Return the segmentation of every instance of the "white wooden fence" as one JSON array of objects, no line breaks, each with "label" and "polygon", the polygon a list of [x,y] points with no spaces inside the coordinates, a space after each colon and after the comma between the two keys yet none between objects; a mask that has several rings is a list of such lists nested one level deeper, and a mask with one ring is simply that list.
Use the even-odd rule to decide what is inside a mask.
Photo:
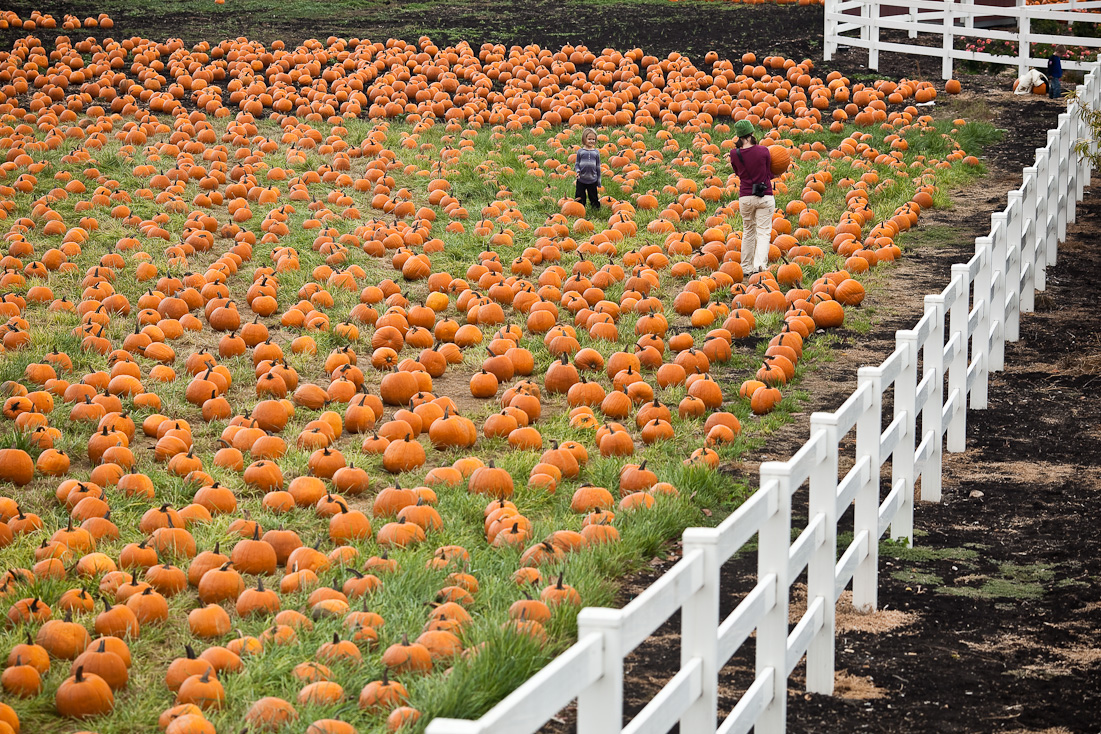
[{"label": "white wooden fence", "polygon": [[[974,3],[974,0],[907,0],[905,7],[876,0],[824,0],[824,60],[829,61],[841,46],[868,49],[868,68],[877,70],[879,51],[894,52],[937,57],[942,60],[942,79],[952,78],[954,60],[970,60],[1018,67],[1018,76],[1033,67],[1046,68],[1047,58],[1032,57],[1032,44],[1060,44],[1101,49],[1101,38],[1031,33],[1031,21],[1044,19],[1068,22],[1101,22],[1101,13],[1074,11],[1101,9],[1101,0],[1063,2],[1029,7],[1019,0],[1014,8]],[[956,38],[971,40],[1000,40],[1018,43],[1018,55],[1012,56],[954,48]],[[914,40],[920,34],[940,36],[940,45],[883,41],[879,35],[882,29],[907,31],[908,37]],[[1063,69],[1086,70],[1093,63],[1063,60]],[[1016,31],[974,27],[976,19],[984,20],[982,25],[1016,26]],[[902,10],[902,14],[890,14]]]},{"label": "white wooden fence", "polygon": [[[683,559],[622,609],[586,608],[578,614],[578,641],[477,721],[437,718],[428,725],[427,734],[532,734],[576,698],[578,734],[662,734],[679,721],[684,733],[771,734],[785,731],[788,678],[805,656],[807,691],[831,695],[834,681],[835,602],[851,582],[854,606],[869,610],[877,608],[878,540],[889,530],[893,539],[912,539],[914,487],[920,479],[922,501],[940,501],[942,444],[951,452],[964,451],[967,407],[986,408],[988,371],[1003,369],[1004,342],[1018,340],[1019,314],[1032,311],[1034,290],[1045,290],[1045,268],[1052,264],[1090,176],[1090,162],[1076,155],[1072,146],[1086,131],[1074,112],[1061,114],[1044,147],[1036,150],[1036,165],[1024,169],[1021,188],[1010,192],[1005,210],[992,214],[990,235],[977,239],[969,262],[953,265],[950,284],[940,293],[925,296],[925,312],[913,329],[896,332],[896,350],[878,366],[859,368],[857,389],[835,412],[812,415],[810,439],[787,461],[762,463],[758,491],[716,528],[690,528],[683,533]],[[677,611],[681,612],[681,668],[627,727],[622,727],[624,659]],[[757,536],[757,582],[728,617],[719,620],[720,566]],[[755,631],[756,677],[735,706],[718,719],[719,672]],[[789,631],[791,584],[806,575],[808,609]],[[792,497],[807,485],[808,522],[792,543]],[[855,430],[855,464],[839,479],[840,442]],[[1085,79],[1083,100],[1094,106],[1101,100],[1101,68],[1094,68]],[[839,520],[853,506],[853,541],[839,549]],[[893,396],[893,412],[884,431],[884,396]],[[891,461],[890,486],[881,489],[881,466]]]}]

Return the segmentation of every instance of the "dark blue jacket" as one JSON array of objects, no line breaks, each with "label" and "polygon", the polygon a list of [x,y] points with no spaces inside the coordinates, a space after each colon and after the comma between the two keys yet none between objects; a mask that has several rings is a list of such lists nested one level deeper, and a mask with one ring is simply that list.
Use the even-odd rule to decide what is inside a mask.
[{"label": "dark blue jacket", "polygon": [[1047,66],[1047,76],[1050,78],[1061,79],[1063,72],[1060,57],[1054,54],[1048,59]]}]

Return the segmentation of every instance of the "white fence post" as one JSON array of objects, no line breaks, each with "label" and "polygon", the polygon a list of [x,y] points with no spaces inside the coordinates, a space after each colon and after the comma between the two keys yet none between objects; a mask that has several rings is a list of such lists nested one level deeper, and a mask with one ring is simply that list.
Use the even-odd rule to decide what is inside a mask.
[{"label": "white fence post", "polygon": [[[1077,125],[1073,115],[1068,112],[1059,117],[1067,120],[1062,143],[1065,153],[1066,189],[1066,221],[1067,225],[1075,223],[1078,197],[1078,171],[1077,156],[1073,148],[1074,144],[1078,137]],[[1060,239],[1065,240],[1065,229]]]},{"label": "white fence post", "polygon": [[1059,207],[1059,222],[1058,241],[1063,242],[1066,237],[1067,224],[1075,222],[1076,197],[1077,186],[1074,176],[1072,141],[1073,128],[1071,124],[1071,119],[1069,113],[1063,113],[1058,116],[1059,146],[1058,150],[1059,184],[1059,190],[1063,200],[1063,205]]},{"label": "white fence post", "polygon": [[774,483],[778,485],[776,510],[760,527],[758,534],[758,580],[772,575],[776,578],[775,604],[761,619],[757,627],[755,676],[760,677],[772,668],[773,698],[758,719],[754,728],[755,734],[784,734],[786,727],[787,668],[786,669],[790,581],[788,577],[789,551],[791,539],[791,502],[790,469],[782,462],[767,462],[760,465],[760,488],[764,488]]},{"label": "white fence post", "polygon": [[1061,128],[1048,130],[1048,163],[1049,193],[1048,200],[1052,231],[1049,233],[1047,265],[1053,266],[1057,263],[1058,255],[1058,243],[1065,234],[1065,211],[1063,211],[1062,200],[1065,195],[1065,181],[1062,170],[1063,162],[1061,153],[1063,132]]},{"label": "white fence post", "polygon": [[1025,280],[1021,287],[1020,313],[1031,313],[1034,309],[1034,292],[1036,288],[1037,278],[1036,270],[1038,257],[1037,250],[1037,170],[1034,166],[1025,168],[1023,172],[1022,197],[1022,228],[1021,267]]},{"label": "white fence post", "polygon": [[942,58],[942,79],[951,79],[953,75],[953,60],[952,53],[954,49],[954,17],[951,11],[952,2],[948,1],[944,2],[945,14],[943,19]]},{"label": "white fence post", "polygon": [[932,331],[923,348],[922,354],[923,374],[932,375],[933,385],[932,394],[927,398],[922,411],[922,437],[932,435],[931,453],[923,468],[921,477],[922,501],[940,502],[942,493],[941,483],[943,443],[944,357],[946,306],[943,294],[925,295],[924,303],[926,311],[932,310],[935,314]]},{"label": "white fence post", "polygon": [[976,364],[976,378],[969,395],[971,409],[985,409],[987,405],[987,385],[989,365],[992,318],[992,260],[993,244],[990,236],[976,238],[975,250],[980,259],[980,266],[973,282],[973,308],[979,309],[974,333],[971,337],[971,362]]},{"label": "white fence post", "polygon": [[1036,193],[1035,228],[1036,232],[1035,275],[1035,290],[1040,291],[1046,291],[1046,268],[1048,261],[1050,231],[1049,222],[1051,207],[1049,201],[1051,192],[1050,177],[1048,173],[1048,155],[1047,148],[1037,148],[1036,153]]},{"label": "white fence post", "polygon": [[868,531],[868,555],[857,567],[852,580],[854,608],[866,611],[873,611],[877,608],[878,590],[878,556],[880,488],[880,472],[882,463],[880,457],[882,408],[882,369],[877,367],[861,367],[858,371],[858,389],[866,385],[870,388],[868,401],[857,420],[856,453],[855,459],[858,464],[867,457],[869,464],[869,474],[856,493],[854,504],[854,537],[859,537],[861,531]]},{"label": "white fence post", "polygon": [[822,543],[812,554],[808,563],[808,585],[807,596],[808,606],[818,597],[823,597],[823,626],[815,635],[808,646],[806,662],[807,691],[831,696],[833,692],[835,665],[835,599],[837,547],[837,501],[839,436],[838,417],[833,413],[813,413],[810,422],[811,435],[821,432],[825,433],[826,456],[810,471],[808,520],[823,515],[825,536]]},{"label": "white fence post", "polygon": [[[1071,145],[1077,145],[1080,140],[1088,139],[1089,132],[1081,113],[1081,107],[1084,101],[1091,95],[1092,79],[1094,72],[1091,72],[1086,81],[1086,88],[1082,93],[1082,98],[1074,103],[1071,108],[1073,117],[1076,123],[1075,128],[1075,135]],[[1076,196],[1077,200],[1081,200],[1084,196],[1084,190],[1089,185],[1091,173],[1087,156],[1075,154],[1077,165],[1077,181]]]},{"label": "white fence post", "polygon": [[869,54],[869,69],[873,52],[870,46],[872,28],[871,19],[872,8],[876,0],[862,0],[859,11],[861,21],[859,30],[861,40],[868,44]]},{"label": "white fence post", "polygon": [[957,349],[952,359],[947,366],[948,378],[948,397],[952,400],[954,393],[956,397],[953,411],[949,418],[947,429],[947,450],[952,453],[965,451],[966,441],[967,374],[968,362],[969,331],[968,327],[970,284],[969,267],[965,264],[954,264],[951,269],[953,280],[960,280],[960,285],[956,297],[950,305],[948,313],[949,323],[948,340],[958,339]]},{"label": "white fence post", "polygon": [[1004,211],[991,214],[991,233],[992,247],[990,257],[991,295],[989,323],[990,327],[988,357],[986,362],[987,372],[1000,371],[1004,370],[1004,355],[1007,281],[1008,277],[1009,221],[1008,214]]},{"label": "white fence post", "polygon": [[622,612],[616,609],[592,607],[582,609],[577,618],[579,640],[592,633],[600,633],[603,638],[603,676],[580,692],[577,703],[577,734],[607,734],[620,731],[622,727],[623,705],[623,669],[624,655],[622,647]]},{"label": "white fence post", "polygon": [[[1089,141],[1091,136],[1088,126],[1080,111],[1083,106],[1096,110],[1099,87],[1098,80],[1098,71],[1096,67],[1086,77],[1081,99],[1075,105],[1076,116],[1079,122],[1078,135],[1079,139]],[[1079,187],[1078,198],[1081,199],[1084,194],[1084,189],[1091,184],[1092,166],[1087,156],[1080,156],[1081,172],[1078,179]],[[1090,142],[1090,148],[1095,147]]]},{"label": "white fence post", "polygon": [[[1019,189],[1008,192],[1006,243],[1006,276],[1005,283],[1006,299],[1005,325],[1003,331],[1005,341],[1018,341],[1021,299],[1021,281],[1025,240],[1023,231],[1024,217],[1024,196]],[[999,370],[1004,369],[1004,341],[1001,352],[1002,362],[998,367]]]},{"label": "white fence post", "polygon": [[1028,15],[1022,15],[1019,20],[1019,31],[1018,74],[1019,78],[1029,71],[1030,65],[1030,19]]},{"label": "white fence post", "polygon": [[879,19],[880,15],[880,3],[872,1],[863,7],[869,8],[868,18],[869,30],[868,69],[872,70],[878,70],[879,62],[879,54],[878,45],[880,41]]},{"label": "white fence post", "polygon": [[681,663],[682,669],[693,657],[701,660],[701,694],[680,719],[680,731],[710,733],[715,730],[718,713],[718,643],[720,572],[721,565],[718,554],[719,531],[712,528],[687,528],[683,535],[683,551],[686,555],[694,549],[702,552],[703,572],[703,585],[683,604],[681,620]]},{"label": "white fence post", "polygon": [[894,418],[904,416],[904,431],[892,456],[892,489],[900,481],[904,482],[903,502],[891,524],[891,538],[897,540],[904,537],[912,548],[913,539],[914,455],[915,451],[917,366],[919,345],[917,332],[912,330],[901,330],[896,332],[896,347],[904,350],[905,364],[895,381],[894,398]]},{"label": "white fence post", "polygon": [[834,53],[838,50],[837,35],[837,21],[831,18],[831,14],[836,13],[836,4],[838,0],[825,0],[824,5],[824,12],[825,18],[824,22],[823,55],[823,61],[831,61]]}]

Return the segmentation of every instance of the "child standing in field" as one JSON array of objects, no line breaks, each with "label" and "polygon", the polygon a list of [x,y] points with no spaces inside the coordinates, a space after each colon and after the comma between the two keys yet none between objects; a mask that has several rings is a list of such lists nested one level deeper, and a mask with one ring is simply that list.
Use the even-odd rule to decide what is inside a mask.
[{"label": "child standing in field", "polygon": [[1064,46],[1060,44],[1055,46],[1052,54],[1047,63],[1048,91],[1050,98],[1055,99],[1061,98],[1061,79],[1063,75],[1062,63],[1062,59],[1066,54],[1066,50]]},{"label": "child standing in field", "polygon": [[577,178],[575,190],[575,199],[584,205],[587,197],[595,209],[600,209],[598,190],[601,180],[601,160],[600,151],[596,148],[597,140],[596,130],[587,127],[582,134],[582,146],[576,154],[575,167]]}]

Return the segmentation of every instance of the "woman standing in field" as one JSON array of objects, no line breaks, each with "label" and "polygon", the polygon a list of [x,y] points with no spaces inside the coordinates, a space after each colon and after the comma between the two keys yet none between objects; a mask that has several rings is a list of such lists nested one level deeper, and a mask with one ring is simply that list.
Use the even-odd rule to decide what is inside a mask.
[{"label": "woman standing in field", "polygon": [[767,147],[759,144],[754,134],[753,124],[744,119],[736,122],[734,128],[736,136],[735,146],[730,155],[730,161],[734,171],[740,178],[739,197],[739,209],[743,222],[743,231],[741,245],[741,266],[745,277],[767,269],[772,227],[772,216],[775,209],[775,201],[771,184],[771,159]]}]

